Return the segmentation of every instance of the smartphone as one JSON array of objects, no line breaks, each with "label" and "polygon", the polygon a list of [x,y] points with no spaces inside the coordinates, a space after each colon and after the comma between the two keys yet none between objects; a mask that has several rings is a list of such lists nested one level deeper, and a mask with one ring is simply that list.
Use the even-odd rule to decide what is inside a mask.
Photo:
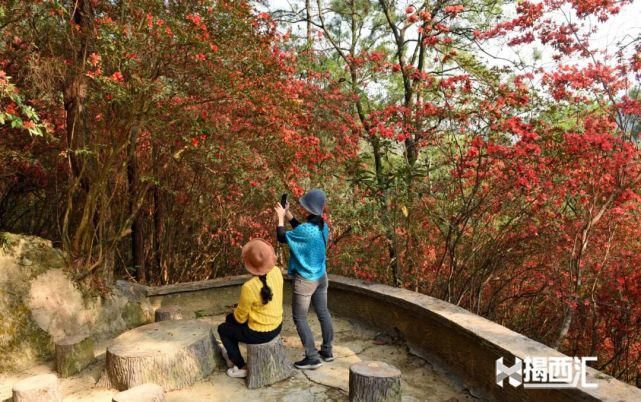
[{"label": "smartphone", "polygon": [[281,196],[281,198],[280,202],[282,207],[285,208],[287,203],[288,194],[287,193],[283,193]]}]

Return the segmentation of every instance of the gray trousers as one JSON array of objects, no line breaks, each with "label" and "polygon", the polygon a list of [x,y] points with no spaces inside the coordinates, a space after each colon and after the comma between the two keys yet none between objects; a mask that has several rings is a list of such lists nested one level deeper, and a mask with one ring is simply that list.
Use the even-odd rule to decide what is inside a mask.
[{"label": "gray trousers", "polygon": [[323,340],[321,350],[328,353],[332,353],[333,329],[332,320],[327,305],[327,298],[328,280],[326,275],[315,281],[306,280],[296,275],[293,280],[293,288],[292,311],[293,318],[297,331],[305,349],[305,354],[307,358],[318,359],[320,356],[315,346],[313,334],[309,326],[307,319],[308,310],[311,302],[320,322]]}]

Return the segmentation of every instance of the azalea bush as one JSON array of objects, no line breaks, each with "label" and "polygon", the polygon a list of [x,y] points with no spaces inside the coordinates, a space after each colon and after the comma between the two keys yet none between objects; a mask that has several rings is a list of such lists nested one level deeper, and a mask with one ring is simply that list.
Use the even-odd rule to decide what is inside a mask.
[{"label": "azalea bush", "polygon": [[[402,286],[454,303],[573,355],[598,355],[597,368],[639,385],[641,364],[641,312],[632,300],[639,300],[638,239],[640,203],[641,164],[638,142],[641,105],[639,98],[641,36],[636,32],[606,50],[595,45],[596,27],[624,11],[629,2],[549,1],[504,4],[500,2],[397,2],[383,0],[362,2],[302,1],[275,14],[290,30],[301,17],[310,22],[301,29],[296,43],[303,53],[313,50],[317,58],[312,68],[329,72],[354,95],[353,109],[361,129],[361,153],[349,176],[351,197],[333,217],[340,230],[350,232],[329,252],[333,270],[357,277]],[[508,50],[505,54],[540,48],[531,60],[503,58],[497,47]]]},{"label": "azalea bush", "polygon": [[[38,112],[22,125],[6,120],[1,129],[1,155],[19,166],[2,176],[1,229],[33,232],[55,239],[70,255],[70,266],[76,277],[101,284],[111,282],[115,274],[151,284],[203,279],[232,273],[239,268],[239,249],[250,236],[272,236],[272,203],[283,190],[300,195],[305,187],[320,182],[357,151],[348,95],[333,87],[319,74],[301,78],[296,71],[296,55],[287,51],[269,15],[256,13],[247,2],[157,2],[48,1],[44,2],[10,2],[3,5],[3,41],[0,47],[0,67],[11,80],[24,103],[8,103],[2,115],[20,117],[16,108]],[[24,132],[40,128],[39,118],[49,126],[45,134]]]},{"label": "azalea bush", "polygon": [[[294,199],[311,187],[324,187],[329,197],[326,218],[333,230],[328,252],[330,272],[407,288],[449,301],[572,355],[598,355],[595,367],[638,386],[641,379],[640,227],[641,38],[637,32],[606,49],[596,46],[595,28],[631,7],[628,1],[549,0],[511,4],[498,1],[292,1],[290,9],[276,10],[267,2],[227,1],[7,1],[0,6],[0,159],[0,229],[38,234],[55,240],[67,253],[70,272],[98,288],[120,277],[151,285],[205,279],[242,272],[239,249],[250,237],[274,238],[273,206],[283,191]],[[532,57],[504,57],[496,51],[529,52]]]}]

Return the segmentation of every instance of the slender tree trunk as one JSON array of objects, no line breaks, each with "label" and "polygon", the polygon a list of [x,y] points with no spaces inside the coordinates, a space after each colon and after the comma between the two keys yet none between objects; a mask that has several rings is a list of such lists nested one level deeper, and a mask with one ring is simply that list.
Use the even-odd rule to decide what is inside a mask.
[{"label": "slender tree trunk", "polygon": [[357,42],[359,38],[359,29],[357,21],[357,14],[355,1],[351,0],[348,3],[351,8],[351,43],[349,51],[345,51],[334,38],[332,32],[327,29],[323,15],[323,4],[322,0],[316,0],[317,10],[321,29],[323,29],[325,35],[336,51],[344,61],[349,70],[351,82],[350,81],[352,91],[356,98],[355,102],[356,112],[366,134],[366,139],[372,147],[376,180],[376,184],[378,195],[380,219],[385,227],[384,235],[388,244],[389,261],[389,266],[392,272],[393,280],[396,286],[400,285],[398,260],[397,259],[397,248],[396,244],[397,240],[394,232],[394,228],[388,221],[390,209],[387,204],[386,187],[386,182],[384,168],[382,161],[383,152],[378,137],[372,134],[367,119],[366,112],[360,97],[358,72],[356,67],[351,60],[356,56],[357,50]]},{"label": "slender tree trunk", "polygon": [[71,31],[69,40],[72,45],[72,54],[68,55],[72,62],[69,69],[70,74],[67,78],[63,92],[63,102],[65,111],[66,139],[68,149],[67,156],[70,171],[69,180],[69,186],[72,190],[67,200],[67,209],[62,229],[65,247],[73,257],[82,254],[81,246],[85,226],[80,225],[70,237],[70,221],[69,216],[73,210],[74,204],[83,206],[83,222],[90,222],[94,220],[87,216],[91,211],[86,210],[87,206],[92,206],[88,199],[76,199],[77,195],[84,193],[85,197],[89,197],[90,184],[87,175],[88,170],[85,166],[85,154],[76,152],[84,149],[88,142],[88,133],[84,124],[85,101],[87,94],[87,85],[84,73],[84,61],[86,57],[89,39],[92,13],[89,2],[80,0],[73,5],[72,16],[72,22],[80,29]]},{"label": "slender tree trunk", "polygon": [[[158,145],[152,145],[152,154],[154,170],[154,177],[156,181],[153,192],[153,203],[154,207],[153,214],[153,226],[154,226],[152,242],[153,264],[153,270],[159,277],[159,282],[166,283],[166,272],[163,268],[162,253],[161,249],[163,234],[163,209],[160,185],[158,184],[159,178],[158,162],[159,158]],[[155,278],[149,278],[153,280]]]},{"label": "slender tree trunk", "polygon": [[[154,205],[153,218],[153,222],[154,228],[152,241],[153,263],[153,272],[157,275],[160,283],[163,279],[161,247],[162,231],[162,215],[160,193],[158,186],[155,186],[153,193],[153,201]],[[150,278],[150,280],[154,280],[156,278]],[[150,272],[150,277],[152,276]]]},{"label": "slender tree trunk", "polygon": [[[72,17],[73,23],[80,28],[76,31],[72,30],[72,42],[76,47],[72,56],[73,62],[71,69],[71,74],[64,89],[63,98],[66,115],[66,130],[67,144],[71,151],[67,154],[73,177],[80,177],[83,170],[81,157],[74,152],[84,148],[88,142],[88,134],[83,120],[85,100],[87,93],[87,85],[84,70],[84,65],[87,53],[91,24],[92,13],[90,3],[84,0],[78,0],[74,6]],[[83,181],[82,185],[87,190],[87,182]]]},{"label": "slender tree trunk", "polygon": [[[594,224],[598,222],[603,213],[602,211],[597,217],[590,219],[581,233],[580,240],[580,245],[572,257],[570,264],[570,274],[575,276],[574,291],[572,297],[575,302],[582,288],[581,262],[587,248],[591,229]],[[566,305],[564,308],[564,314],[562,324],[553,346],[557,349],[561,346],[567,335],[571,326],[574,315],[574,309]]]},{"label": "slender tree trunk", "polygon": [[139,283],[147,283],[147,277],[144,254],[144,237],[142,216],[136,203],[136,200],[139,195],[139,190],[138,167],[135,153],[137,141],[138,130],[137,126],[130,129],[127,168],[127,173],[129,193],[129,212],[133,217],[133,221],[131,227],[131,240],[132,264],[136,272],[136,278]]},{"label": "slender tree trunk", "polygon": [[308,46],[311,46],[313,42],[312,30],[311,17],[311,0],[305,0],[306,20],[306,28],[307,42]]},{"label": "slender tree trunk", "polygon": [[553,345],[554,349],[559,349],[568,333],[571,326],[574,314],[574,310],[566,306],[563,308],[564,315],[562,323],[559,333]]}]

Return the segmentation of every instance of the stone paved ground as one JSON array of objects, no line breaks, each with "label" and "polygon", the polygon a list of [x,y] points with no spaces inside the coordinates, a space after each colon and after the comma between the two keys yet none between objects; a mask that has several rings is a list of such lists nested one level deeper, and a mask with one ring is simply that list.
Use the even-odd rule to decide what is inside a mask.
[{"label": "stone paved ground", "polygon": [[[381,360],[394,365],[402,371],[403,401],[470,401],[475,399],[424,360],[408,353],[407,348],[404,344],[372,329],[335,316],[335,360],[314,371],[297,372],[292,378],[272,386],[256,390],[248,390],[242,380],[227,377],[223,371],[217,372],[189,388],[167,393],[167,402],[232,401],[289,401],[293,402],[316,401],[347,401],[349,365],[361,360]],[[65,401],[83,401],[110,402],[115,390],[97,388],[95,384],[104,366],[105,345],[98,345],[96,352],[99,357],[97,362],[77,376],[61,380]],[[35,374],[52,372],[52,365],[41,365],[21,373],[0,376],[0,401],[11,400],[11,386],[21,378]],[[289,313],[287,310],[282,335],[292,361],[302,358],[302,348]],[[310,322],[318,343],[320,339],[320,327],[315,317],[311,317]],[[215,325],[223,320],[223,316],[203,318]]]}]

